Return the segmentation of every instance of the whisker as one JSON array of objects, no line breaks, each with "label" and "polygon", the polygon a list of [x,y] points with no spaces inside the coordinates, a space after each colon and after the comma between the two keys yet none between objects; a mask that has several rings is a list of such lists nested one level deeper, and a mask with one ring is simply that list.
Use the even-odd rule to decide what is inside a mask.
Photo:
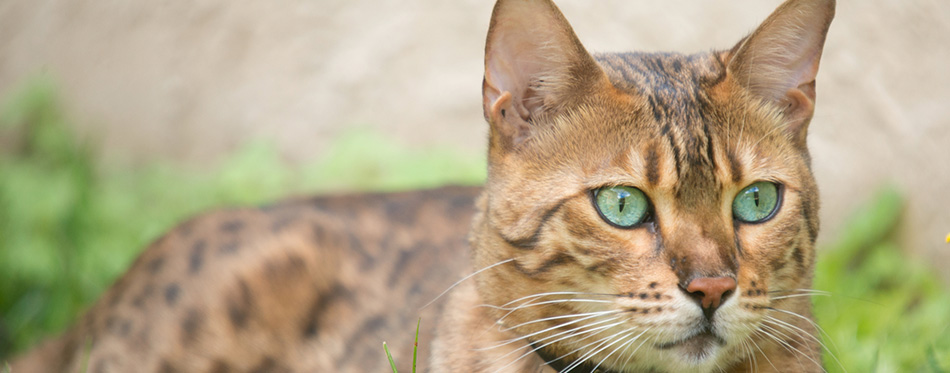
[{"label": "whisker", "polygon": [[[595,333],[580,339],[578,341],[582,341],[595,336],[597,331],[610,328],[619,325],[623,324],[624,321],[620,321],[615,323],[590,329],[580,332],[573,333],[546,343],[540,346],[535,347],[499,369],[495,372],[501,372],[506,368],[545,347],[563,340],[585,334]],[[598,323],[588,325],[582,326],[541,339],[536,342],[540,342],[566,333],[571,333],[577,330],[592,327]],[[509,355],[517,351],[517,349],[494,360],[496,361]],[[620,319],[617,317],[606,321],[609,321]]]},{"label": "whisker", "polygon": [[[512,343],[524,340],[531,337],[548,332],[555,329],[560,328],[583,321],[600,316],[601,315],[593,315],[595,316],[590,316],[580,319],[560,324],[535,332],[525,335],[503,341],[503,343],[486,348],[476,349],[476,351],[482,351],[497,348]],[[603,320],[593,323],[580,326],[579,328],[582,328],[619,319],[619,317],[614,317],[614,318]],[[554,335],[555,336],[578,329],[574,328]]]},{"label": "whisker", "polygon": [[794,292],[801,293],[807,293],[819,295],[831,295],[831,292],[821,290],[813,289],[788,289],[786,290],[782,289],[777,290],[772,290],[767,293],[790,293]]},{"label": "whisker", "polygon": [[[508,327],[502,330],[508,331],[528,325],[543,322],[568,318],[583,317],[583,319],[577,320],[572,323],[585,320],[592,317],[615,314],[624,312],[620,310],[611,310],[609,311],[601,311],[585,313],[565,315],[555,316],[534,320]],[[565,324],[560,325],[569,325],[570,323]]]},{"label": "whisker", "polygon": [[[771,333],[761,328],[760,328],[755,331],[765,336],[766,336],[776,342],[781,346],[787,351],[794,354],[794,351],[790,347],[787,342],[783,341],[782,339]],[[804,370],[804,368],[799,358],[796,356],[801,369]],[[760,326],[774,331],[774,329],[764,325]],[[762,354],[766,357],[767,355]],[[797,352],[801,353],[800,351]]]},{"label": "whisker", "polygon": [[831,296],[828,294],[795,294],[793,295],[787,295],[775,297],[770,297],[771,300],[778,300],[790,298],[803,297],[824,296]]},{"label": "whisker", "polygon": [[[806,317],[791,311],[779,309],[778,308],[768,307],[767,309],[774,311],[780,312],[791,316],[796,317],[807,322],[816,328],[823,337],[827,339],[835,350],[839,350],[833,339],[821,326],[814,321]],[[848,372],[846,370],[838,359],[834,352],[833,352],[823,343],[819,341],[821,345],[832,357],[843,371]]]},{"label": "whisker", "polygon": [[[643,335],[647,332],[645,330],[637,335],[633,337],[628,339],[628,341],[623,343],[602,359],[592,370],[592,372],[596,372],[598,368],[614,354],[618,351],[622,349],[626,350],[631,345],[635,342]],[[628,336],[634,333],[635,332],[630,332]]]},{"label": "whisker", "polygon": [[464,277],[453,284],[419,309],[420,311],[423,310],[450,291],[463,282],[489,269],[511,262],[515,260],[515,258],[511,258],[488,266],[477,271],[469,275]]},{"label": "whisker", "polygon": [[[607,348],[617,342],[617,341],[607,344],[612,340],[617,339],[618,341],[623,339],[627,334],[632,334],[632,332],[623,335],[618,338],[618,336],[624,332],[619,332],[609,336],[598,341],[602,341],[598,345],[594,347],[588,352],[581,356],[580,358],[569,365],[563,370],[559,373],[568,373],[575,368],[583,364],[595,355],[604,349]],[[606,344],[608,346],[601,347]],[[590,344],[586,345],[589,346]]]},{"label": "whisker", "polygon": [[611,301],[603,300],[586,299],[576,298],[568,298],[566,299],[559,299],[527,304],[519,305],[516,307],[494,306],[495,305],[485,304],[479,305],[479,307],[483,307],[501,310],[517,310],[522,309],[549,304],[566,303],[606,303],[610,304],[614,302]]},{"label": "whisker", "polygon": [[757,364],[757,359],[750,345],[750,340],[742,340],[740,343],[741,348],[746,355],[746,359],[750,364],[751,373],[755,373],[757,368],[758,362]]},{"label": "whisker", "polygon": [[[622,365],[622,366],[626,366],[634,356],[635,356],[637,351],[647,342],[647,339],[644,339],[631,353],[627,355],[627,358]],[[648,328],[644,330],[644,334],[652,328]],[[640,339],[640,336],[636,337]]]},{"label": "whisker", "polygon": [[[574,353],[584,349],[591,345],[595,344],[611,337],[612,336],[607,336],[609,337],[602,338],[590,343],[583,346],[577,348],[564,354],[553,360],[545,362],[545,365],[550,365],[552,362],[560,360]],[[578,340],[575,342],[579,342],[588,339],[597,335],[598,334],[594,334]]]},{"label": "whisker", "polygon": [[620,296],[615,294],[598,293],[576,292],[560,291],[558,292],[551,292],[539,293],[526,296],[510,301],[500,306],[501,307],[507,307],[513,304],[523,300],[540,298],[544,296],[559,295],[574,295],[595,296],[616,297]]},{"label": "whisker", "polygon": [[[769,358],[767,354],[764,353],[764,352],[755,340],[750,340],[752,343],[753,347],[759,351],[773,369],[775,371],[779,371]],[[761,334],[761,332],[758,328],[752,332],[755,334]]]},{"label": "whisker", "polygon": [[[574,298],[570,298],[564,299],[522,304],[512,308],[510,307],[502,307],[486,304],[479,305],[476,307],[482,307],[508,311],[507,313],[497,320],[497,322],[501,323],[515,312],[521,310],[531,307],[562,303],[583,303],[588,301],[596,303],[602,303],[601,301],[595,300],[590,300]],[[604,301],[603,303],[612,303]]]},{"label": "whisker", "polygon": [[[811,334],[797,326],[780,319],[767,315],[766,316],[765,322],[769,322],[777,326],[780,326],[790,330],[794,330],[800,336],[807,336],[819,344],[836,362],[843,371],[848,372],[841,363],[833,351],[819,338]],[[810,320],[803,317],[803,319],[807,320],[817,327],[819,326]],[[801,316],[790,311],[786,311],[797,316]],[[830,336],[824,333],[826,337],[831,341]]]},{"label": "whisker", "polygon": [[[823,368],[820,363],[816,361],[805,353],[799,349],[787,342],[786,339],[792,339],[791,337],[780,330],[764,324],[762,326],[768,329],[784,338],[785,339],[776,338],[776,342],[777,341],[787,348],[786,350],[797,352],[798,356],[802,356],[804,357],[819,367]],[[801,362],[799,358],[799,363],[801,366]]]}]

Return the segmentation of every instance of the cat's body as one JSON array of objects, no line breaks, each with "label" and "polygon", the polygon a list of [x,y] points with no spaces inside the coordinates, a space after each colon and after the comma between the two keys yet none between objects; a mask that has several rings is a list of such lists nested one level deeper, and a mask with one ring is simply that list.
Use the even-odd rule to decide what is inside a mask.
[{"label": "cat's body", "polygon": [[[479,188],[450,187],[420,192],[340,196],[291,201],[261,208],[236,209],[208,214],[188,221],[155,241],[67,335],[48,342],[26,359],[13,364],[13,372],[79,372],[83,363],[89,372],[282,372],[382,372],[388,365],[381,344],[386,341],[402,366],[409,364],[417,318],[422,318],[420,338],[423,343],[431,342],[435,324],[444,302],[421,308],[452,284],[469,266],[466,237]],[[427,362],[431,349],[422,348],[420,356]]]},{"label": "cat's body", "polygon": [[[547,0],[500,0],[494,10],[486,51],[484,110],[491,127],[488,181],[476,203],[476,189],[453,188],[402,194],[339,197],[212,214],[184,224],[156,242],[70,332],[14,364],[14,371],[78,369],[87,354],[89,371],[384,371],[387,366],[381,343],[388,341],[401,365],[408,363],[416,319],[422,316],[421,353],[423,370],[438,372],[820,371],[821,353],[809,301],[819,203],[804,137],[813,112],[815,76],[834,1],[790,0],[732,50],[691,55],[642,53],[588,55],[556,7]],[[478,272],[441,298],[436,297],[467,272]]]}]

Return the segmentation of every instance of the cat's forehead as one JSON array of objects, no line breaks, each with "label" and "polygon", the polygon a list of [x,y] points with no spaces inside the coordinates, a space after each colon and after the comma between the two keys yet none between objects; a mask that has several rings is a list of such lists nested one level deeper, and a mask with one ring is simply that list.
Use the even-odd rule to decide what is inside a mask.
[{"label": "cat's forehead", "polygon": [[594,56],[605,72],[614,86],[629,93],[650,98],[657,104],[674,104],[678,101],[695,99],[703,87],[711,86],[725,77],[725,67],[715,53],[686,54],[663,52],[648,53],[644,52],[627,52],[625,53],[603,53]]},{"label": "cat's forehead", "polygon": [[625,53],[600,54],[595,57],[614,87],[636,98],[643,103],[644,110],[639,115],[649,116],[653,123],[649,126],[664,133],[677,132],[687,142],[698,137],[708,137],[708,125],[714,125],[711,115],[715,108],[706,91],[724,79],[726,70],[721,61],[714,53],[701,53],[688,55],[675,53],[652,53],[632,52]]},{"label": "cat's forehead", "polygon": [[631,52],[627,53],[599,54],[595,57],[615,87],[643,101],[645,110],[639,112],[650,125],[638,127],[638,132],[645,130],[655,133],[650,136],[641,137],[635,142],[646,146],[634,146],[626,150],[641,153],[633,156],[652,157],[649,153],[657,150],[656,141],[662,140],[668,143],[658,146],[670,150],[673,167],[680,180],[701,189],[707,189],[715,184],[713,145],[712,133],[718,132],[721,126],[713,112],[714,106],[707,94],[707,89],[721,81],[725,75],[725,68],[714,53],[691,54]]}]

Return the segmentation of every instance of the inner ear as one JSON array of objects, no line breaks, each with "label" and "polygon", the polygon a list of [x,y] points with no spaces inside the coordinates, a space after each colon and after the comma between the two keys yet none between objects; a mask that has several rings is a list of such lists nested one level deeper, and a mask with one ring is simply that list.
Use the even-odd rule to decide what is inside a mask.
[{"label": "inner ear", "polygon": [[[788,130],[792,133],[796,135],[796,140],[804,141],[807,124],[814,112],[815,86],[815,81],[808,83],[787,91],[782,101],[783,105],[782,112],[788,123]],[[797,138],[801,135],[801,139]]]},{"label": "inner ear", "polygon": [[523,114],[524,109],[515,108],[512,93],[506,90],[497,97],[491,104],[487,112],[489,122],[494,124],[492,130],[498,132],[499,138],[497,139],[504,148],[509,148],[525,141],[531,133],[530,125],[527,121],[527,115]]},{"label": "inner ear", "polygon": [[582,92],[587,92],[592,83],[607,77],[578,40],[571,27],[559,10],[550,0],[499,0],[494,9],[487,39],[485,59],[485,74],[483,84],[483,110],[491,126],[493,143],[517,146],[532,135],[539,123],[538,118],[563,111]]}]

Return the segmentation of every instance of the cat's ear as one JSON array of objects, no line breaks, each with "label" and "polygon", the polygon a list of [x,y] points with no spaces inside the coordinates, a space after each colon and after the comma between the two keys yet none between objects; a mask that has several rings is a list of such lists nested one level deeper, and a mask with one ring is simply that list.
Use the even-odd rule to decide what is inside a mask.
[{"label": "cat's ear", "polygon": [[520,144],[530,137],[541,116],[556,113],[569,103],[571,97],[584,94],[596,79],[606,79],[604,73],[578,40],[571,27],[557,7],[549,0],[499,0],[494,7],[486,44],[483,89],[483,107],[484,113],[491,126],[492,146],[509,149]]},{"label": "cat's ear", "polygon": [[815,80],[826,35],[835,12],[835,0],[788,0],[775,11],[750,35],[741,41],[725,55],[727,72],[737,82],[758,98],[775,105],[782,110],[792,135],[804,145],[805,134],[814,111],[815,93]]}]

